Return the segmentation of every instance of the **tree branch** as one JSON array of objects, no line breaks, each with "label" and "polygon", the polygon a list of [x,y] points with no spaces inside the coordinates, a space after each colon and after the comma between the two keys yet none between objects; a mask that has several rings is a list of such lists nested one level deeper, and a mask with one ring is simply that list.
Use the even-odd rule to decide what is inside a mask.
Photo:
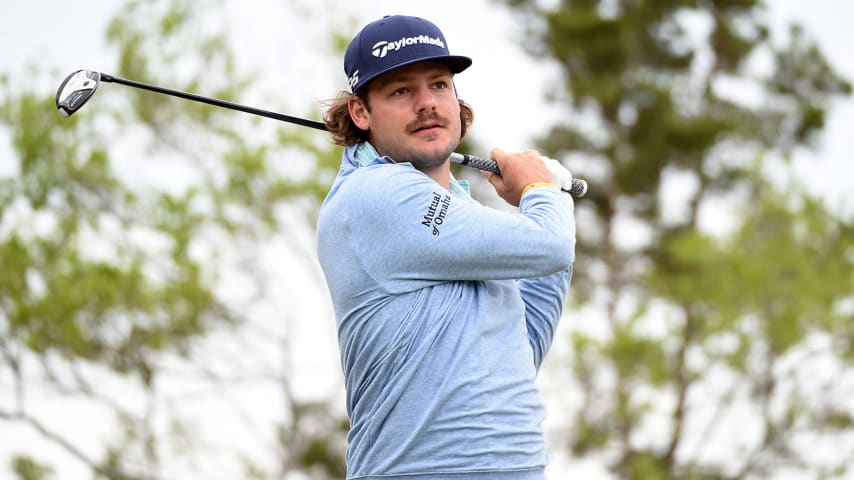
[{"label": "tree branch", "polygon": [[70,441],[48,428],[37,419],[29,415],[22,413],[15,413],[0,409],[0,419],[25,423],[31,427],[44,437],[59,446],[77,459],[85,464],[96,473],[112,480],[156,480],[156,477],[149,476],[135,475],[114,467],[98,463],[92,459]]}]

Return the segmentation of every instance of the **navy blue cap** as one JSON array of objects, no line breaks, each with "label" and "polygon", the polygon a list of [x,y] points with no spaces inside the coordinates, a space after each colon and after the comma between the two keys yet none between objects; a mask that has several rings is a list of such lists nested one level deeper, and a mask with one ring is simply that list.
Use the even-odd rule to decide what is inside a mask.
[{"label": "navy blue cap", "polygon": [[454,74],[461,72],[470,66],[473,61],[468,57],[450,55],[444,36],[437,26],[429,21],[418,17],[395,15],[382,18],[366,25],[351,41],[347,48],[344,59],[344,69],[351,89],[354,93],[376,77],[392,70],[423,61],[435,61],[446,64]]}]

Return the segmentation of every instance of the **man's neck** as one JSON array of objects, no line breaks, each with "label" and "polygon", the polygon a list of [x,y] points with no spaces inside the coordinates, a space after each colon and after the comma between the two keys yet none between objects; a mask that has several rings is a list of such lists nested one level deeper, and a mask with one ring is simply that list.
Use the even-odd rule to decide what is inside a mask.
[{"label": "man's neck", "polygon": [[[448,158],[438,166],[425,168],[413,165],[413,167],[425,174],[446,189],[450,190],[450,159]],[[374,147],[375,146],[369,141],[365,143],[365,147],[370,148],[369,153],[365,152],[367,156],[383,156],[384,154]]]},{"label": "man's neck", "polygon": [[425,169],[416,167],[416,168],[424,173],[439,184],[444,188],[450,190],[450,161],[448,160],[437,166]]}]

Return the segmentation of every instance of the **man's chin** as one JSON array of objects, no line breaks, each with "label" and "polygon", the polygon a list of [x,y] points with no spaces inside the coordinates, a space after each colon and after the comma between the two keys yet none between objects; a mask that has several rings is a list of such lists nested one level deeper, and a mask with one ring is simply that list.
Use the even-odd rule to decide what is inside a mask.
[{"label": "man's chin", "polygon": [[448,160],[450,154],[453,150],[446,147],[442,148],[422,149],[414,150],[410,152],[410,162],[418,168],[431,168],[439,166]]},{"label": "man's chin", "polygon": [[425,141],[424,140],[413,142],[415,143],[411,151],[413,156],[417,156],[427,158],[435,157],[444,160],[452,153],[458,142],[452,142],[445,138],[437,138]]},{"label": "man's chin", "polygon": [[415,157],[414,155],[410,162],[418,169],[425,169],[434,168],[439,166],[448,161],[449,153],[444,155],[422,155]]},{"label": "man's chin", "polygon": [[447,161],[450,155],[459,142],[452,142],[446,137],[426,141],[422,138],[410,138],[406,143],[400,145],[401,148],[384,150],[383,155],[389,156],[399,163],[408,162],[419,168],[430,168],[438,166]]}]

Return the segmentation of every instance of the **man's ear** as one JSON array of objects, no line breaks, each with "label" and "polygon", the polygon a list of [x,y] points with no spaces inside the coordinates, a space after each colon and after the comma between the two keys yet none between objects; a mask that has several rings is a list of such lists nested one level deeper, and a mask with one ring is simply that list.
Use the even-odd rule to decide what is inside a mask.
[{"label": "man's ear", "polygon": [[348,108],[350,116],[353,122],[359,129],[367,131],[370,125],[370,114],[363,100],[354,94],[348,101]]}]

